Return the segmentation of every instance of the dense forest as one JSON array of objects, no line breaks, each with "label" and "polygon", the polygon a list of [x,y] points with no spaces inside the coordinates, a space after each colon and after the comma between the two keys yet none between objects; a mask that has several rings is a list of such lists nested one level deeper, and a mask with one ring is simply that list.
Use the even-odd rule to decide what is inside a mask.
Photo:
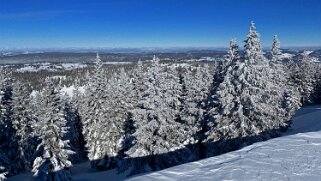
[{"label": "dense forest", "polygon": [[[73,164],[89,160],[92,167],[101,170],[117,169],[118,172],[127,172],[132,175],[149,171],[158,170],[224,153],[255,142],[278,136],[291,125],[291,118],[296,110],[303,105],[318,103],[321,101],[321,79],[320,64],[314,62],[307,51],[303,52],[298,61],[281,61],[281,52],[278,37],[274,37],[273,45],[270,52],[264,53],[261,48],[259,36],[253,22],[244,44],[244,52],[240,53],[236,39],[231,39],[228,53],[222,60],[211,63],[169,63],[161,61],[155,56],[152,62],[141,61],[129,65],[109,66],[103,65],[98,53],[96,58],[94,68],[70,72],[72,79],[63,80],[55,78],[49,73],[44,72],[41,79],[33,80],[34,73],[16,73],[4,67],[0,71],[1,90],[0,139],[0,180],[27,171],[33,171],[35,179],[48,181],[55,180],[69,180],[73,177],[70,169]],[[60,92],[63,85],[75,86],[72,95],[65,95]]]}]

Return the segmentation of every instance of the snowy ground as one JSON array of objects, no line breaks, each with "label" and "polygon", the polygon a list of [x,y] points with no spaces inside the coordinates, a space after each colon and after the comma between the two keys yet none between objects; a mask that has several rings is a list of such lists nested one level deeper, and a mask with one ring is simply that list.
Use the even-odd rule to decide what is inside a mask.
[{"label": "snowy ground", "polygon": [[240,150],[228,153],[218,156],[174,167],[157,172],[135,177],[129,180],[133,181],[154,180],[168,181],[175,180],[182,180],[186,181],[193,180],[257,180],[321,180],[321,106],[316,106],[312,107],[307,107],[297,111],[292,128],[282,137],[254,144],[246,147]]},{"label": "snowy ground", "polygon": [[[75,181],[108,181],[106,180],[115,181],[120,181],[125,180],[127,173],[121,174],[116,174],[118,173],[114,170],[105,171],[101,172],[95,170],[90,167],[90,163],[89,162],[85,162],[80,164],[74,165],[75,166],[71,169],[72,175],[72,180]],[[33,181],[35,180],[31,173],[24,173],[26,174],[21,174],[10,178],[5,181]]]},{"label": "snowy ground", "polygon": [[[33,64],[24,64],[24,66],[15,70],[18,72],[31,72],[46,71],[50,71],[52,72],[60,70],[66,70],[81,69],[85,68],[89,65],[82,63],[64,63],[60,64],[48,63],[37,63]],[[122,65],[134,63],[132,62],[103,62],[103,64],[110,65]]]},{"label": "snowy ground", "polygon": [[[294,123],[291,129],[285,133],[283,137],[273,139],[263,142],[256,143],[243,149],[218,156],[174,167],[160,171],[130,178],[128,180],[134,181],[155,180],[167,181],[178,180],[190,181],[199,180],[291,180],[321,180],[321,106],[316,106],[303,108],[298,111],[294,119]],[[93,180],[97,181],[114,180],[112,181],[124,180],[126,173],[118,176],[114,170],[102,172],[98,172],[90,168],[89,163],[87,162],[76,165],[72,168],[73,180],[78,181],[89,181]],[[25,181],[32,180],[32,174],[26,173],[8,179],[8,181]]]}]

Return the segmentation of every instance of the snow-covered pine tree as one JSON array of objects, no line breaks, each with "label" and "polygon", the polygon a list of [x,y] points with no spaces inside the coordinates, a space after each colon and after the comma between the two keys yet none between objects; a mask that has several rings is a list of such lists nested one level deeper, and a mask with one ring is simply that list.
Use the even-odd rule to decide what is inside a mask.
[{"label": "snow-covered pine tree", "polygon": [[233,39],[231,39],[228,53],[226,57],[224,59],[223,63],[223,67],[226,67],[231,64],[233,60],[235,60],[239,58],[239,47],[235,38]]},{"label": "snow-covered pine tree", "polygon": [[69,128],[69,129],[64,138],[70,141],[69,145],[70,145],[71,150],[75,152],[69,159],[73,162],[71,163],[76,163],[82,161],[84,157],[84,141],[82,135],[82,127],[80,118],[76,108],[74,108],[71,102],[71,98],[67,95],[65,95],[64,97],[63,104],[64,102],[63,108],[64,112],[64,116],[67,122],[66,126]]},{"label": "snow-covered pine tree", "polygon": [[133,135],[135,131],[133,116],[134,111],[133,110],[140,108],[139,99],[139,98],[143,97],[144,89],[145,91],[144,77],[145,75],[144,64],[139,60],[133,69],[130,73],[130,87],[127,94],[126,98],[131,106],[132,107],[127,110],[128,117],[124,125],[123,126],[123,134],[121,140],[121,149],[119,153],[119,157],[121,157],[121,159],[117,167],[119,172],[123,172],[129,168],[130,164],[130,160],[124,157],[126,157],[126,152],[133,146],[135,137]]},{"label": "snow-covered pine tree", "polygon": [[25,85],[20,82],[16,82],[14,86],[13,93],[13,98],[12,102],[13,106],[13,127],[15,128],[19,146],[19,154],[17,155],[23,162],[23,170],[29,170],[32,166],[33,158],[36,148],[37,144],[36,140],[32,126],[35,122],[33,114],[31,108],[30,103],[31,101],[30,96],[30,92],[27,85]]},{"label": "snow-covered pine tree", "polygon": [[[7,139],[3,133],[7,132],[6,131],[6,126],[4,121],[1,115],[0,123],[0,160],[0,181],[2,181],[6,179],[6,175],[8,174],[8,169],[3,166],[6,165],[11,161],[9,159],[8,161],[7,155],[1,149],[1,147],[3,147],[5,142],[3,142]],[[2,99],[3,93],[2,89],[3,89],[5,78],[6,80],[5,75],[2,68],[0,68],[0,89],[1,93],[0,95],[0,99]],[[0,112],[2,116],[2,112],[4,111],[3,106],[1,103]]]},{"label": "snow-covered pine tree", "polygon": [[321,65],[319,64],[315,64],[315,70],[316,68],[315,77],[314,91],[313,94],[311,96],[313,100],[314,103],[316,104],[320,104],[321,102]]},{"label": "snow-covered pine tree", "polygon": [[[95,68],[93,74],[93,76],[88,77],[88,83],[86,86],[86,88],[84,96],[84,108],[80,114],[82,114],[83,128],[84,126],[83,133],[87,144],[91,144],[90,141],[91,137],[94,132],[92,127],[95,123],[95,117],[97,113],[98,109],[102,108],[101,107],[102,102],[104,94],[103,84],[104,82],[104,72],[102,69],[102,63],[98,53],[97,52],[95,64]],[[89,147],[86,148],[90,149]]]},{"label": "snow-covered pine tree", "polygon": [[279,60],[279,56],[281,55],[280,44],[279,40],[277,36],[278,35],[274,35],[274,37],[271,51],[272,59],[272,61],[276,61]]},{"label": "snow-covered pine tree", "polygon": [[43,94],[43,104],[45,112],[39,117],[39,130],[41,143],[37,146],[36,157],[33,164],[33,169],[34,175],[37,179],[41,180],[52,181],[62,181],[71,180],[71,174],[69,169],[72,165],[70,159],[69,161],[70,155],[74,153],[71,149],[69,145],[69,140],[63,139],[68,131],[67,122],[64,116],[63,107],[58,90],[55,87],[53,80],[49,80],[47,79],[45,88]]},{"label": "snow-covered pine tree", "polygon": [[[4,181],[6,179],[6,175],[7,173],[5,168],[1,166],[0,167],[0,181]],[[0,156],[1,158],[1,154]]]},{"label": "snow-covered pine tree", "polygon": [[255,63],[256,61],[263,60],[263,54],[260,43],[260,35],[256,32],[256,28],[254,22],[252,21],[250,25],[250,29],[248,33],[247,38],[244,42],[245,42],[244,49],[244,60],[249,62],[250,63]]},{"label": "snow-covered pine tree", "polygon": [[107,86],[106,84],[107,82],[104,78],[104,71],[102,68],[102,63],[98,53],[97,53],[95,65],[94,75],[90,78],[85,93],[84,98],[85,102],[84,109],[85,113],[82,117],[83,125],[83,134],[85,139],[87,152],[88,152],[88,157],[91,162],[91,167],[99,169],[105,169],[104,158],[105,154],[102,152],[103,146],[102,148],[103,139],[101,134],[99,134],[101,129],[102,124],[106,121],[106,109],[109,108],[104,107],[107,100],[106,90]]},{"label": "snow-covered pine tree", "polygon": [[290,84],[297,87],[300,94],[302,104],[308,104],[313,102],[312,98],[311,100],[311,95],[314,91],[315,84],[316,80],[315,81],[316,68],[315,64],[312,62],[308,52],[304,51],[301,55],[299,61],[297,62],[293,62],[290,66]]},{"label": "snow-covered pine tree", "polygon": [[[32,119],[34,120],[34,124],[30,127],[32,128],[34,137],[39,138],[40,136],[40,125],[37,123],[40,123],[39,119],[41,115],[45,114],[45,110],[44,107],[45,107],[43,99],[43,95],[44,91],[43,90],[41,91],[33,91],[31,95],[30,96],[30,101],[29,106],[30,104],[30,109],[33,110]],[[36,144],[37,146],[40,142],[39,139],[36,139]]]},{"label": "snow-covered pine tree", "polygon": [[212,78],[209,72],[209,67],[207,64],[203,66],[193,67],[189,67],[185,70],[183,78],[183,84],[182,109],[180,112],[182,122],[183,121],[184,125],[186,140],[185,145],[191,145],[189,146],[193,154],[186,160],[190,161],[199,159],[199,149],[197,144],[202,138],[203,133],[204,115],[206,114],[207,98],[209,95],[210,87]]},{"label": "snow-covered pine tree", "polygon": [[210,92],[211,90],[211,95],[212,96],[208,97],[208,101],[209,105],[206,106],[209,107],[216,107],[217,105],[217,99],[218,99],[215,94],[216,93],[220,83],[222,83],[223,80],[225,76],[227,70],[230,66],[231,64],[236,63],[233,61],[236,61],[240,59],[239,52],[239,47],[235,38],[230,40],[230,45],[229,50],[223,60],[216,63],[214,74],[215,75],[211,76],[211,80],[212,86]]},{"label": "snow-covered pine tree", "polygon": [[79,81],[80,80],[76,79],[70,102],[66,104],[68,108],[66,113],[69,113],[69,116],[74,124],[74,129],[78,132],[73,134],[78,139],[74,142],[76,155],[76,161],[80,161],[81,159],[86,158],[85,142],[83,134],[83,129],[84,129],[82,120],[84,115],[85,115],[86,111],[84,104],[84,96],[83,92],[81,92],[79,85]]},{"label": "snow-covered pine tree", "polygon": [[1,68],[0,71],[1,76],[0,80],[1,86],[0,99],[0,112],[1,110],[0,119],[0,151],[3,155],[0,159],[0,165],[7,169],[6,170],[8,176],[14,175],[22,171],[23,171],[23,163],[21,159],[18,155],[19,155],[18,148],[19,147],[15,129],[14,129],[12,124],[13,120],[12,103],[12,80],[9,72]]},{"label": "snow-covered pine tree", "polygon": [[287,67],[280,61],[269,61],[269,68],[267,72],[267,76],[269,81],[267,85],[268,89],[267,90],[275,98],[269,99],[269,103],[275,110],[275,116],[273,119],[273,127],[279,127],[282,129],[286,129],[290,124],[291,117],[293,116],[295,111],[301,106],[300,101],[299,93],[296,87],[292,85],[288,84],[288,78]]},{"label": "snow-covered pine tree", "polygon": [[180,90],[175,83],[177,79],[173,79],[172,73],[165,73],[158,61],[153,61],[152,65],[149,68],[144,79],[143,93],[138,102],[140,105],[132,110],[132,117],[134,124],[136,130],[134,134],[135,140],[134,145],[125,153],[133,160],[132,165],[133,170],[130,173],[139,173],[148,170],[155,170],[177,164],[183,160],[184,155],[176,150],[185,148],[184,143],[186,139],[184,136],[184,130],[182,124],[176,120],[179,112],[176,108],[178,108],[180,104],[176,93]]},{"label": "snow-covered pine tree", "polygon": [[130,99],[131,95],[131,83],[129,77],[123,68],[120,68],[119,72],[115,72],[113,76],[109,80],[105,87],[105,94],[104,98],[102,114],[98,123],[100,128],[97,132],[96,145],[96,150],[95,154],[99,159],[91,162],[96,168],[101,169],[107,169],[116,168],[118,161],[123,158],[120,154],[122,148],[122,141],[125,135],[124,130],[124,126],[126,123],[129,115],[128,111],[132,108]]}]

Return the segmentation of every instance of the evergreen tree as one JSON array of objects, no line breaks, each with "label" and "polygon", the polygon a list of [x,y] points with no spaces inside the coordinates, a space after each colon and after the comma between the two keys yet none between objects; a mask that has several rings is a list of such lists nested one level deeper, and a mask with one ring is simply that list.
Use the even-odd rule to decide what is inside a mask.
[{"label": "evergreen tree", "polygon": [[263,60],[263,54],[260,43],[260,35],[256,32],[255,28],[256,29],[254,22],[251,22],[250,27],[250,29],[248,33],[247,38],[245,41],[244,50],[244,60],[249,62],[250,63],[254,63],[257,61]]},{"label": "evergreen tree", "polygon": [[104,72],[102,68],[102,62],[97,52],[95,69],[94,75],[90,79],[84,96],[85,102],[85,107],[84,111],[86,111],[83,117],[83,134],[85,139],[87,152],[88,152],[88,157],[91,162],[91,167],[99,169],[105,169],[106,164],[104,159],[105,155],[103,151],[102,152],[103,146],[103,136],[100,131],[102,128],[106,120],[106,110],[109,108],[104,107],[107,100],[106,89],[107,85],[105,84],[107,83],[104,79]]},{"label": "evergreen tree", "polygon": [[314,103],[317,104],[321,103],[321,65],[319,64],[315,64],[315,70],[316,70],[314,78],[315,80],[314,87],[314,91],[312,95],[311,96]]},{"label": "evergreen tree", "polygon": [[[4,166],[7,165],[7,167],[10,163],[10,161],[7,156],[5,151],[3,150],[6,146],[6,142],[8,139],[6,133],[7,129],[5,128],[7,127],[6,122],[2,119],[2,115],[4,111],[4,108],[2,104],[1,105],[1,110],[0,108],[1,113],[0,126],[0,133],[1,131],[0,138],[0,181],[2,181],[6,179],[6,175],[8,174],[8,169]],[[5,78],[6,80],[6,76],[3,72],[3,70],[1,67],[0,70],[0,84],[2,90],[3,89]],[[1,100],[4,92],[1,90]]]},{"label": "evergreen tree", "polygon": [[239,47],[237,43],[236,39],[232,39],[230,42],[230,47],[228,53],[229,54],[225,57],[223,66],[225,67],[231,64],[233,60],[235,60],[239,58]]},{"label": "evergreen tree", "polygon": [[68,101],[65,107],[65,115],[70,118],[69,119],[69,124],[73,125],[73,130],[76,131],[72,136],[78,139],[74,140],[72,145],[71,146],[76,153],[77,155],[75,159],[75,161],[79,161],[86,157],[85,143],[85,139],[83,134],[84,126],[83,128],[83,123],[82,121],[86,112],[86,109],[84,105],[84,95],[80,90],[79,84],[79,80],[77,78],[75,87],[72,94],[72,99],[71,97],[70,104]]},{"label": "evergreen tree", "polygon": [[82,134],[82,127],[80,118],[76,108],[74,108],[68,95],[63,102],[64,102],[64,107],[63,105],[64,112],[64,116],[67,122],[66,126],[70,129],[69,130],[66,134],[64,138],[68,140],[70,140],[70,149],[76,153],[72,155],[71,160],[74,164],[80,161],[85,157],[84,154],[84,140]]},{"label": "evergreen tree", "polygon": [[100,118],[99,123],[100,128],[97,132],[96,145],[96,155],[99,159],[93,162],[94,167],[101,169],[108,169],[115,168],[118,162],[121,158],[120,154],[122,147],[122,141],[124,138],[124,125],[126,124],[128,117],[128,111],[132,107],[130,102],[131,88],[130,80],[128,76],[122,67],[119,72],[115,72],[113,76],[109,80],[105,88],[105,93],[103,105],[103,110],[101,110],[103,113]]},{"label": "evergreen tree", "polygon": [[28,170],[32,167],[33,157],[37,145],[36,140],[32,126],[35,122],[34,117],[32,114],[31,106],[29,104],[31,100],[30,97],[30,91],[27,86],[19,82],[17,82],[14,87],[13,96],[13,127],[15,128],[19,146],[18,151],[19,149],[19,154],[17,155],[23,162],[23,170]]},{"label": "evergreen tree", "polygon": [[37,146],[36,157],[33,164],[33,171],[35,176],[40,180],[52,181],[53,180],[71,180],[70,168],[72,165],[69,159],[72,154],[74,153],[71,149],[69,145],[69,140],[63,139],[68,131],[67,122],[64,116],[63,107],[60,97],[59,93],[55,87],[52,80],[47,80],[46,84],[47,84],[43,94],[43,102],[45,113],[39,116],[39,128],[41,143]]},{"label": "evergreen tree", "polygon": [[136,109],[140,108],[139,99],[144,96],[143,95],[145,89],[144,78],[145,72],[143,63],[139,60],[133,70],[130,74],[130,88],[128,88],[128,92],[126,98],[131,106],[132,107],[127,110],[128,117],[124,125],[123,126],[123,134],[121,140],[121,149],[119,152],[119,156],[126,159],[121,159],[121,160],[118,165],[118,171],[123,172],[128,169],[130,165],[130,161],[126,157],[126,152],[133,146],[135,138],[134,134],[135,130],[133,116]]},{"label": "evergreen tree", "polygon": [[[0,181],[4,181],[6,179],[6,175],[8,173],[4,170],[6,170],[4,167],[0,166]],[[0,157],[1,157],[1,156],[0,155]]]},{"label": "evergreen tree", "polygon": [[315,85],[316,83],[316,68],[315,63],[311,62],[311,59],[307,51],[304,51],[301,55],[299,61],[297,62],[292,62],[290,65],[290,79],[289,83],[297,87],[301,98],[301,102],[302,104],[306,104],[313,103],[313,101],[311,95],[313,94]]},{"label": "evergreen tree", "polygon": [[203,131],[204,117],[206,113],[207,100],[210,90],[211,80],[212,78],[209,72],[209,68],[207,64],[202,67],[200,66],[195,68],[191,67],[184,72],[183,83],[183,94],[182,99],[183,99],[182,103],[181,118],[184,124],[185,132],[186,144],[194,145],[190,148],[193,153],[190,158],[187,158],[188,161],[197,160],[199,157],[198,142],[202,139]]},{"label": "evergreen tree", "polygon": [[274,35],[274,37],[271,51],[272,59],[272,61],[274,61],[278,60],[280,55],[281,55],[280,44],[279,40],[277,36],[278,35]]},{"label": "evergreen tree", "polygon": [[10,73],[2,69],[0,70],[1,76],[1,80],[0,78],[1,83],[0,104],[0,108],[1,112],[0,117],[0,153],[2,153],[0,156],[0,165],[7,169],[5,170],[8,176],[14,175],[19,173],[19,172],[23,171],[23,163],[21,159],[18,155],[19,155],[18,150],[19,146],[18,143],[18,139],[16,135],[16,131],[13,126],[13,122],[12,99],[12,80],[10,77]]}]

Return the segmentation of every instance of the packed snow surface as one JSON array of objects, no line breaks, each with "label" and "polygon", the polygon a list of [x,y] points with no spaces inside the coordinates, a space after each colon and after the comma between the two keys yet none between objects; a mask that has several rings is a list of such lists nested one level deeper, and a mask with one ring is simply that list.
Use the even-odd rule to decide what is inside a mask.
[{"label": "packed snow surface", "polygon": [[[256,143],[239,150],[195,162],[185,164],[160,171],[127,178],[127,180],[134,181],[155,180],[165,181],[182,180],[186,181],[203,180],[245,180],[243,181],[253,180],[321,180],[321,106],[306,107],[298,110],[294,119],[292,127],[281,137],[262,142]],[[117,174],[115,170],[100,172],[90,168],[89,162],[74,165],[71,170],[74,181],[86,181],[125,180],[126,174]],[[31,173],[25,173],[9,178],[8,181],[22,181],[33,180]]]},{"label": "packed snow surface", "polygon": [[180,180],[188,181],[201,180],[289,180],[321,180],[321,106],[303,108],[298,111],[294,119],[294,122],[290,130],[281,137],[258,143],[245,147],[243,149],[191,163],[181,165],[160,171],[131,178],[130,181],[159,180],[163,181]]}]

